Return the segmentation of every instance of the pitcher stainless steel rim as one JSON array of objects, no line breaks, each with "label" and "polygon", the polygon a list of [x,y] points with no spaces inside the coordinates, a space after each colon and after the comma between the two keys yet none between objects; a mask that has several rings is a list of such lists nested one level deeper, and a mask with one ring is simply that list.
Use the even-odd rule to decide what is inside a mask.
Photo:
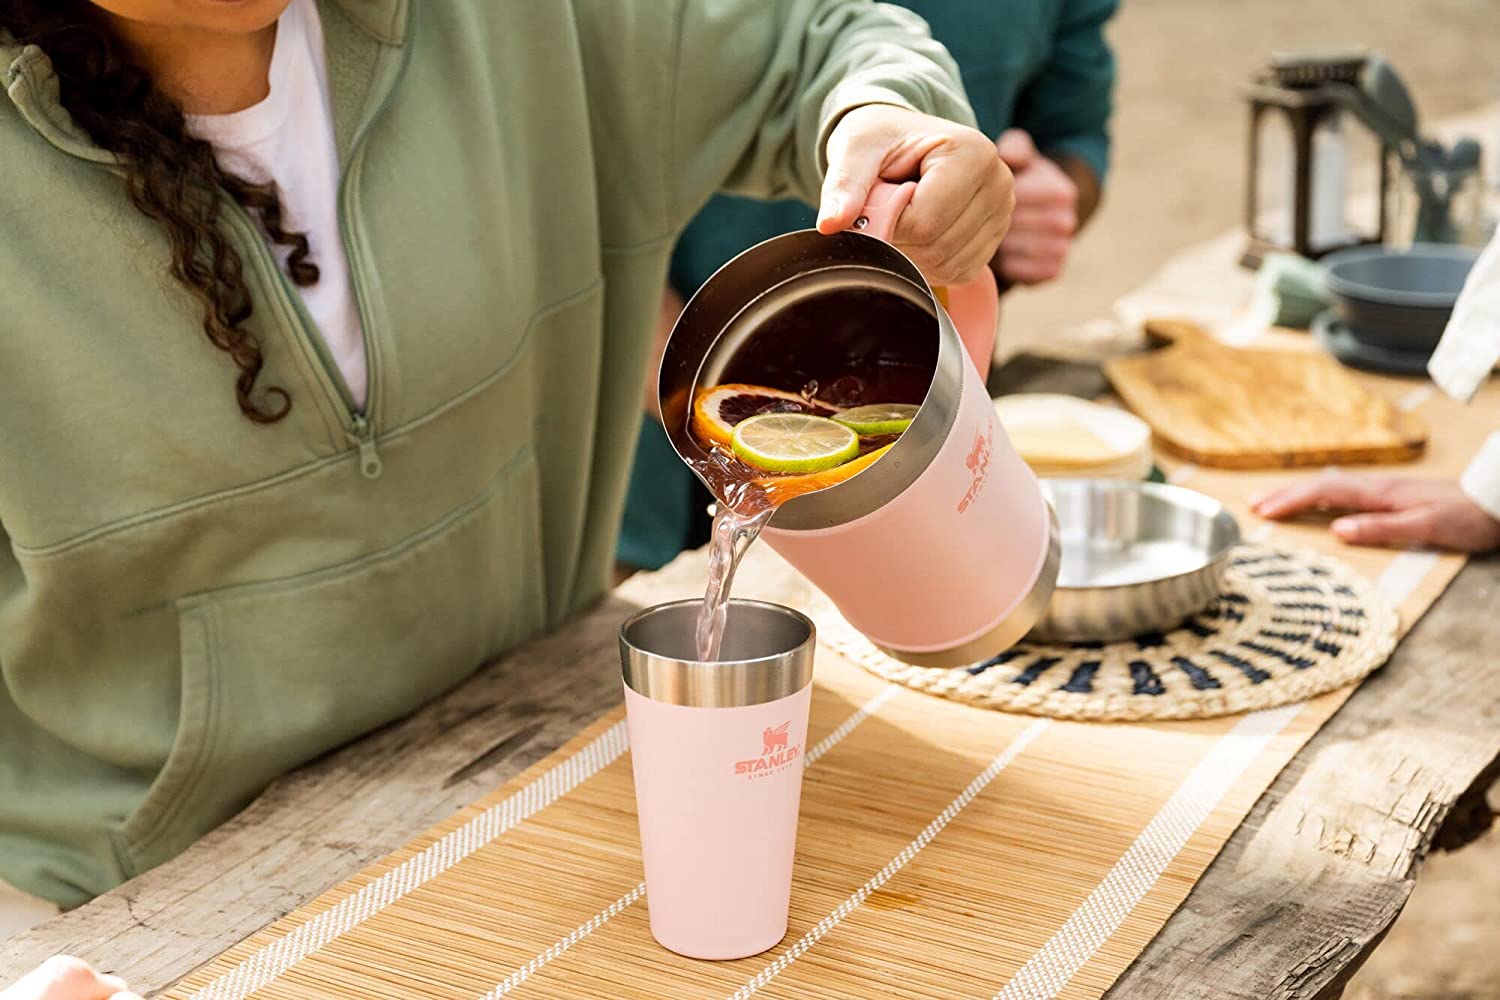
[{"label": "pitcher stainless steel rim", "polygon": [[700,599],[687,599],[654,606],[637,612],[622,624],[619,635],[624,681],[631,690],[655,701],[694,707],[738,707],[762,704],[793,695],[811,683],[816,633],[813,621],[795,610],[768,602],[730,599],[724,649],[735,658],[709,662],[695,659],[696,623],[704,602]]},{"label": "pitcher stainless steel rim", "polygon": [[808,229],[775,237],[741,253],[716,272],[689,301],[671,333],[663,358],[658,387],[663,424],[676,451],[689,464],[707,454],[688,431],[688,415],[695,389],[715,384],[731,357],[769,318],[803,300],[842,288],[879,289],[900,297],[924,310],[932,319],[931,334],[938,338],[937,362],[930,385],[916,418],[880,461],[842,483],[786,500],[771,518],[770,526],[784,530],[817,530],[851,522],[884,506],[919,478],[939,452],[956,418],[964,379],[965,350],[960,337],[919,270],[904,254],[878,239],[851,231],[829,236]]},{"label": "pitcher stainless steel rim", "polygon": [[980,635],[950,648],[927,651],[917,651],[888,647],[878,643],[872,643],[885,654],[906,663],[921,667],[950,669],[970,666],[987,658],[996,650],[1009,648],[1029,634],[1047,614],[1060,569],[1061,551],[1058,519],[1050,503],[1048,503],[1049,539],[1038,574],[1023,600],[994,626]]}]

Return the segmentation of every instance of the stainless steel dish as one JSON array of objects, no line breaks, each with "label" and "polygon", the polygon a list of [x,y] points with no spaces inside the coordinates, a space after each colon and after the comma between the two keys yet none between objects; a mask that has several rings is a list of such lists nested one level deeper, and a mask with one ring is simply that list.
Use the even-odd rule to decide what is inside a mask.
[{"label": "stainless steel dish", "polygon": [[1173,627],[1210,604],[1219,593],[1231,549],[1241,540],[1237,522],[1221,503],[1201,493],[1171,485],[1088,479],[1043,480],[1043,488],[1055,512],[1061,536],[1061,561],[1056,588],[1043,618],[1027,637],[1032,641],[1109,641]]}]

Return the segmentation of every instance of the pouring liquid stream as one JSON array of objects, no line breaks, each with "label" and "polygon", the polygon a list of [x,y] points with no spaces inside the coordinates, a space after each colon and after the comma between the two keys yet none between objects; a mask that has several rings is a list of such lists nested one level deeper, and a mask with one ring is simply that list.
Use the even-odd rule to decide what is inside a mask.
[{"label": "pouring liquid stream", "polygon": [[708,581],[702,610],[697,623],[696,639],[698,660],[705,662],[719,661],[724,630],[727,620],[728,602],[735,572],[745,552],[758,536],[766,523],[775,512],[775,507],[766,499],[754,498],[749,502],[741,501],[738,507],[726,503],[718,505],[714,516],[709,551]]}]

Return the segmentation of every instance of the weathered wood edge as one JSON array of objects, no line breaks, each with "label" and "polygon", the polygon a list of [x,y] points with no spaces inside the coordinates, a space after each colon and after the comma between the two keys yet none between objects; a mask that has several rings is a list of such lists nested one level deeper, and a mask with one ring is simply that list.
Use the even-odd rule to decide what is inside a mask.
[{"label": "weathered wood edge", "polygon": [[1500,759],[1500,626],[1493,616],[1500,607],[1500,556],[1470,563],[1401,645],[1389,663],[1369,680],[1283,770],[1193,889],[1181,908],[1108,992],[1107,1000],[1238,1000],[1314,1000],[1337,997],[1400,913],[1450,811]]},{"label": "weathered wood edge", "polygon": [[570,739],[587,723],[620,701],[617,644],[618,623],[637,606],[615,596],[559,631],[528,644],[419,711],[278,780],[249,807],[179,857],[64,916],[0,945],[0,985],[11,981],[53,953],[73,953],[122,976],[142,995],[163,989],[239,941],[409,841],[415,835],[498,786]]}]

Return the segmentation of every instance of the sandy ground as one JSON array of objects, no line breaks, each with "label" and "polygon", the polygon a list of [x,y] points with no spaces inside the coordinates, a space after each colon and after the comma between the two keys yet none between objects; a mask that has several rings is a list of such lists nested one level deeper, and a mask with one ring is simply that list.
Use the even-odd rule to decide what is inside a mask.
[{"label": "sandy ground", "polygon": [[[1120,61],[1114,168],[1102,211],[1080,241],[1066,278],[1054,287],[1020,293],[1007,300],[1003,335],[1008,339],[1041,342],[1109,312],[1111,302],[1149,277],[1171,252],[1234,227],[1242,219],[1247,115],[1236,89],[1272,49],[1362,44],[1383,50],[1414,89],[1421,115],[1433,118],[1463,113],[1500,98],[1500,0],[1126,0],[1111,33]],[[1500,834],[1493,833],[1460,853],[1434,857],[1424,868],[1411,903],[1387,939],[1348,991],[1347,1000],[1500,1000]]]}]

